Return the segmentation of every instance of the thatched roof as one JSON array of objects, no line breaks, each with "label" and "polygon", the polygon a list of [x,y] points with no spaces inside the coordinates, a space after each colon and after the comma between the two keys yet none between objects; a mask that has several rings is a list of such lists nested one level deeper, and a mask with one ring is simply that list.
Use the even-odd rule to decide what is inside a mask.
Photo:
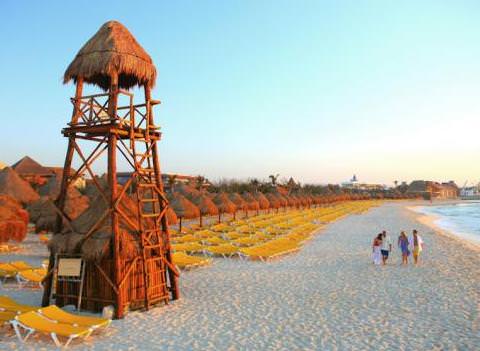
[{"label": "thatched roof", "polygon": [[235,204],[231,201],[225,193],[218,193],[213,199],[214,204],[216,205],[220,213],[227,213],[231,214],[235,213],[236,209],[236,208]]},{"label": "thatched roof", "polygon": [[178,223],[178,218],[176,214],[170,206],[167,209],[166,215],[167,217],[167,221],[169,225],[173,225]]},{"label": "thatched roof", "polygon": [[175,187],[176,191],[180,193],[186,197],[191,201],[196,197],[200,196],[201,194],[201,192],[194,188],[185,184],[180,184]]},{"label": "thatched roof", "polygon": [[202,216],[215,215],[217,215],[219,211],[217,207],[214,203],[208,196],[202,194],[198,196],[197,196],[192,199],[192,201],[198,208]]},{"label": "thatched roof", "polygon": [[288,206],[288,201],[285,197],[284,195],[283,195],[279,192],[274,192],[273,195],[277,198],[280,203],[281,208],[282,207],[284,207]]},{"label": "thatched roof", "polygon": [[248,203],[237,193],[233,193],[229,194],[229,199],[234,203],[238,210],[248,210]]},{"label": "thatched roof", "polygon": [[[42,196],[41,198],[28,206],[28,211],[30,215],[31,222],[35,223],[35,231],[39,232],[44,230],[49,231],[54,231],[57,218],[57,211],[53,202],[56,198],[56,196]],[[87,196],[83,195],[75,188],[71,186],[68,190],[65,205],[64,212],[69,218],[73,220],[79,217],[83,212],[87,210],[90,204],[90,200]]]},{"label": "thatched roof", "polygon": [[14,164],[12,165],[12,169],[20,175],[30,175],[49,176],[55,174],[49,168],[44,167],[34,160],[28,156],[25,156]]},{"label": "thatched roof", "polygon": [[[95,199],[91,201],[91,206],[71,222],[74,230],[73,232],[68,226],[64,227],[64,232],[55,234],[49,244],[50,250],[54,253],[81,253],[83,258],[87,260],[98,260],[109,255],[112,239],[111,217],[107,216],[95,231],[91,237],[85,239],[85,235],[92,227],[104,214],[108,206],[100,194]],[[120,256],[126,259],[132,258],[139,254],[139,250],[138,235],[130,228],[122,217],[119,217],[120,243]],[[121,211],[127,215],[134,224],[138,219],[138,212],[137,205],[126,193],[119,204]],[[105,192],[108,199],[110,195],[110,191],[107,187]],[[120,185],[117,191],[121,191]]]},{"label": "thatched roof", "polygon": [[244,193],[240,196],[247,202],[249,211],[250,210],[259,210],[260,208],[260,206],[257,200],[249,193]]},{"label": "thatched roof", "polygon": [[0,195],[0,242],[5,242],[12,240],[19,242],[25,238],[27,233],[27,226],[29,219],[28,213],[24,210],[22,208],[19,202],[7,195]]},{"label": "thatched roof", "polygon": [[11,167],[7,167],[0,171],[0,194],[5,194],[11,196],[22,203],[30,203],[38,199],[39,195],[35,192],[28,182],[24,181]]},{"label": "thatched roof", "polygon": [[252,196],[254,196],[258,203],[259,203],[260,209],[268,209],[270,206],[269,200],[261,192],[257,192]]},{"label": "thatched roof", "polygon": [[186,197],[179,193],[175,193],[171,195],[170,202],[170,206],[174,211],[179,218],[191,219],[194,218],[199,217],[200,213],[198,208],[190,201]]},{"label": "thatched roof", "polygon": [[276,196],[272,193],[267,193],[265,196],[268,200],[271,208],[273,208],[277,209],[282,206],[282,204],[278,197]]},{"label": "thatched roof", "polygon": [[156,69],[151,58],[147,53],[140,45],[126,27],[116,21],[109,21],[103,25],[93,37],[80,49],[75,58],[70,64],[64,74],[64,83],[68,83],[72,79],[75,83],[80,77],[87,83],[96,84],[106,91],[110,86],[111,76],[116,73],[118,76],[118,84],[119,88],[129,89],[137,85],[154,87],[156,78]]}]

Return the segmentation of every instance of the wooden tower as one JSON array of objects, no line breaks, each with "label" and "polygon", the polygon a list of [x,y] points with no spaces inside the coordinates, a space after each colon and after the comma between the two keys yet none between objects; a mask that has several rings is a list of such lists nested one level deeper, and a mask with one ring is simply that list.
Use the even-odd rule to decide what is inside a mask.
[{"label": "wooden tower", "polygon": [[[157,144],[161,137],[160,128],[154,124],[153,109],[160,102],[151,98],[151,91],[156,79],[156,69],[150,57],[123,25],[114,20],[104,24],[94,36],[83,46],[65,72],[64,84],[72,80],[76,83],[75,96],[72,100],[73,110],[71,121],[62,131],[68,142],[60,194],[56,202],[59,213],[56,232],[52,238],[49,271],[45,285],[43,306],[53,302],[60,306],[75,303],[80,296],[82,309],[97,311],[108,305],[114,305],[116,318],[123,318],[126,309],[147,309],[156,304],[179,298],[178,273],[172,262],[168,226],[166,214],[168,204],[163,189]],[[67,191],[72,180],[82,173],[88,174],[98,195],[91,208],[74,221],[67,217],[64,210],[67,199]],[[83,282],[59,282],[54,279],[59,255],[82,258],[85,266]],[[117,164],[119,160],[130,168],[129,177],[119,185],[117,178]],[[144,102],[136,105],[133,94],[128,90],[137,85],[144,90]],[[82,95],[84,84],[91,84],[100,88],[105,92],[86,96]],[[94,174],[94,167],[106,167],[106,178],[100,178]],[[71,171],[74,159],[81,165],[77,171]],[[107,162],[98,165],[101,156],[105,157]]]}]

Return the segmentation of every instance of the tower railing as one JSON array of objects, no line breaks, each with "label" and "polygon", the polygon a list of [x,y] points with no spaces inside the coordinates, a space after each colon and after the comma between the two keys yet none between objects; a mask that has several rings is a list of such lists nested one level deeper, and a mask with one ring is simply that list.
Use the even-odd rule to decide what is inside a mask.
[{"label": "tower railing", "polygon": [[150,124],[150,120],[149,115],[151,111],[149,107],[161,103],[157,100],[151,100],[145,103],[139,104],[134,104],[134,95],[124,90],[119,90],[117,99],[121,102],[127,101],[126,103],[117,107],[115,115],[111,115],[108,108],[109,104],[110,94],[106,93],[83,96],[79,98],[70,98],[74,108],[74,114],[78,117],[76,122],[67,123],[71,127],[93,127],[110,125],[130,129],[131,131],[138,130],[154,131],[160,128]]}]

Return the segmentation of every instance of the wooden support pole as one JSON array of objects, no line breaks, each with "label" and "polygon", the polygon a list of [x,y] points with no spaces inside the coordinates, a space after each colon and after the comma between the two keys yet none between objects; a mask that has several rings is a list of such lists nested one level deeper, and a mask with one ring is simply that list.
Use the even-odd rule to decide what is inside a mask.
[{"label": "wooden support pole", "polygon": [[[153,163],[156,183],[162,194],[164,189],[163,184],[161,177],[161,172],[159,164],[158,152],[157,143],[153,141],[152,149]],[[171,256],[170,237],[167,218],[166,214],[161,218],[162,230],[165,234],[164,240],[166,241],[164,244],[165,248],[165,252],[166,260],[171,264],[173,263],[172,254]],[[172,271],[168,266],[167,270],[171,287],[172,299],[176,300],[180,298],[180,295],[178,283],[178,278],[174,271]],[[145,85],[144,90],[146,103],[148,108],[147,113],[148,119],[147,124],[154,126],[154,120],[150,102],[151,100],[151,90],[149,86]],[[161,206],[160,210],[163,211],[163,206]],[[160,204],[163,204],[162,200]],[[180,220],[180,226],[181,224],[181,218]]]},{"label": "wooden support pole", "polygon": [[[63,170],[60,194],[56,201],[57,208],[62,212],[64,212],[69,179],[74,150],[74,144],[75,134],[73,134],[69,137],[69,141]],[[83,89],[83,78],[78,78],[76,86],[74,110],[73,108],[71,123],[77,123],[79,116],[80,98],[81,100]],[[50,302],[51,291],[53,284],[54,275],[52,274],[49,279],[46,280],[44,286],[44,291],[42,301],[42,306],[48,306]],[[59,213],[57,216],[55,228],[55,233],[60,233],[63,225],[63,218]],[[48,271],[53,271],[55,256],[50,252]]]},{"label": "wooden support pole", "polygon": [[[117,135],[113,133],[109,135],[108,142],[108,179],[110,194],[109,204],[111,209],[114,209],[117,198],[117,170],[116,163],[117,141]],[[117,211],[113,210],[111,213],[111,225],[113,237],[113,257],[115,265],[114,274],[114,282],[117,290],[123,278],[121,274],[120,244],[119,221]],[[118,93],[118,78],[117,74],[112,74],[109,94],[108,113],[111,121],[116,120]],[[116,295],[116,318],[123,318],[124,314],[122,289],[119,289]]]}]

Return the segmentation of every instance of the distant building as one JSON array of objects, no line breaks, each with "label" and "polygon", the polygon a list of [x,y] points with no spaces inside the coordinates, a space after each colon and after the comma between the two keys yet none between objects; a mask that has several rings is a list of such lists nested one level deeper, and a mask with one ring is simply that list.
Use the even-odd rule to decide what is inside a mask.
[{"label": "distant building", "polygon": [[349,181],[341,183],[341,187],[347,189],[353,190],[370,191],[382,191],[386,189],[386,186],[381,184],[375,184],[363,183],[359,182],[359,181],[356,175],[354,174],[352,178]]},{"label": "distant building", "polygon": [[[189,184],[196,185],[201,179],[202,183],[202,187],[207,187],[211,185],[207,179],[202,177],[186,175],[170,173],[165,173],[161,175],[163,184],[166,189],[171,188],[171,181],[174,180],[175,184]],[[124,185],[130,178],[133,172],[117,172],[117,180],[119,184]]]},{"label": "distant building", "polygon": [[[12,165],[12,169],[22,178],[27,181],[33,186],[35,187],[39,185],[45,184],[49,179],[54,178],[61,179],[63,172],[63,167],[47,167],[43,166],[29,156],[25,156],[14,164]],[[85,188],[85,180],[82,175],[78,175],[72,183],[75,187],[80,188]],[[70,176],[75,175],[76,171],[72,167],[70,171]]]},{"label": "distant building", "polygon": [[422,198],[427,199],[453,199],[458,198],[459,193],[459,189],[457,185],[452,181],[444,183],[440,183],[432,181],[417,180],[412,182],[409,186],[407,190],[407,194],[424,197]]},{"label": "distant building", "polygon": [[480,184],[467,186],[466,187],[466,183],[465,186],[461,188],[459,193],[461,198],[467,200],[480,200]]},{"label": "distant building", "polygon": [[44,167],[34,160],[28,156],[25,156],[14,164],[12,165],[12,169],[25,180],[29,182],[37,183],[39,179],[44,179],[46,180],[54,176],[56,174],[46,167]]}]

